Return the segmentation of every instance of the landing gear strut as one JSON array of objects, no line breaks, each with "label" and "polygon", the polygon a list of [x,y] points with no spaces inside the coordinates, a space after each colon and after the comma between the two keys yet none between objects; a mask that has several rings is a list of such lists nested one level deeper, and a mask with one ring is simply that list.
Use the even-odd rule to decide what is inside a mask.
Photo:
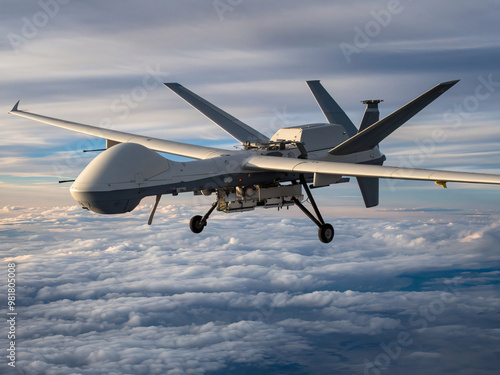
[{"label": "landing gear strut", "polygon": [[325,223],[318,208],[305,179],[301,173],[300,177],[300,181],[305,190],[313,208],[316,214],[317,218],[296,198],[292,197],[293,202],[319,227],[318,236],[321,242],[326,243],[331,242],[334,237],[334,229],[332,225],[328,223]]},{"label": "landing gear strut", "polygon": [[192,232],[197,233],[201,233],[206,225],[207,225],[207,221],[211,213],[213,212],[217,205],[217,201],[212,204],[212,206],[209,210],[204,216],[198,215],[195,216],[191,218],[190,223],[190,228]]}]

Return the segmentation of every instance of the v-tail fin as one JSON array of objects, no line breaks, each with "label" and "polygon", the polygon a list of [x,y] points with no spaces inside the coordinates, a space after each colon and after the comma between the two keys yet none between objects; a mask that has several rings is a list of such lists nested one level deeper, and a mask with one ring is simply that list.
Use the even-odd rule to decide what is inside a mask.
[{"label": "v-tail fin", "polygon": [[354,136],[358,131],[355,126],[346,114],[321,84],[319,80],[314,80],[306,82],[321,109],[329,123],[342,125],[347,133],[350,137]]},{"label": "v-tail fin", "polygon": [[391,114],[362,130],[357,134],[329,151],[333,155],[344,155],[364,151],[371,149],[380,143],[384,139],[441,95],[458,82],[458,80],[441,83]]}]

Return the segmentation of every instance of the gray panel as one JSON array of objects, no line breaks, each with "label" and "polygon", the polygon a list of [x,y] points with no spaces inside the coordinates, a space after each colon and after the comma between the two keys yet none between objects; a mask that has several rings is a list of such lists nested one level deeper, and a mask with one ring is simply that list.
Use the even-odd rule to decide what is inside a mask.
[{"label": "gray panel", "polygon": [[259,142],[268,141],[269,138],[217,107],[184,87],[177,83],[164,83],[164,85],[168,87],[186,101],[236,139],[241,142]]},{"label": "gray panel", "polygon": [[312,81],[306,81],[306,82],[329,123],[334,124],[339,124],[343,126],[350,137],[354,136],[358,131],[355,126],[349,118],[341,108],[336,102],[324,88],[321,84],[319,80],[314,80]]},{"label": "gray panel", "polygon": [[374,147],[398,128],[450,88],[458,82],[458,80],[441,83],[391,114],[360,132],[351,138],[329,151],[330,154],[337,155],[344,155],[371,149]]}]

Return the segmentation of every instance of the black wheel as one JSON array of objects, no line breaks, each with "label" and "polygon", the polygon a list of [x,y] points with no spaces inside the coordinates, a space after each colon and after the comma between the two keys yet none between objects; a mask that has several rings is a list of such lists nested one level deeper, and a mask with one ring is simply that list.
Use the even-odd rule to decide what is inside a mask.
[{"label": "black wheel", "polygon": [[197,216],[192,217],[190,221],[190,227],[191,231],[195,233],[199,233],[202,232],[203,228],[205,227],[206,223],[203,223],[202,225],[202,221],[203,217],[199,215],[195,215]]},{"label": "black wheel", "polygon": [[334,229],[332,225],[327,223],[321,226],[318,231],[318,235],[321,242],[326,243],[327,243],[331,242],[334,237]]}]

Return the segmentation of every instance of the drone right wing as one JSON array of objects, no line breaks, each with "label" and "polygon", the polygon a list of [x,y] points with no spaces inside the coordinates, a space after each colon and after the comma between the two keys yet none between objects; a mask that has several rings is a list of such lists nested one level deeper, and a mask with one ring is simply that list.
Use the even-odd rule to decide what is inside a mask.
[{"label": "drone right wing", "polygon": [[248,159],[244,165],[245,169],[265,171],[275,171],[297,173],[312,173],[322,175],[349,176],[360,177],[368,177],[394,179],[423,180],[439,182],[440,185],[449,182],[484,183],[485,184],[500,184],[500,175],[473,173],[423,169],[403,168],[385,166],[336,162],[320,161],[302,159],[284,158],[269,156],[256,156]]}]

